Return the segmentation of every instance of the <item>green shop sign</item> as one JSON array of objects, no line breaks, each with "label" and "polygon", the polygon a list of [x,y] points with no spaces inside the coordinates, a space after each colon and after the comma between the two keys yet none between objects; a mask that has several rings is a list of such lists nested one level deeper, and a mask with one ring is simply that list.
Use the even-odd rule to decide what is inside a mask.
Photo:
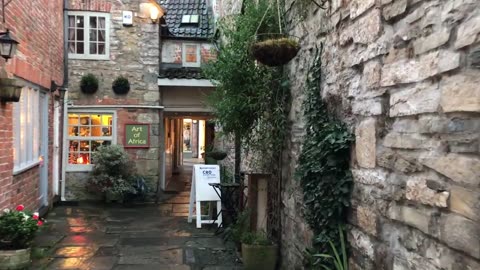
[{"label": "green shop sign", "polygon": [[149,148],[150,139],[149,135],[149,131],[150,127],[149,124],[125,124],[125,140],[124,147],[127,148]]}]

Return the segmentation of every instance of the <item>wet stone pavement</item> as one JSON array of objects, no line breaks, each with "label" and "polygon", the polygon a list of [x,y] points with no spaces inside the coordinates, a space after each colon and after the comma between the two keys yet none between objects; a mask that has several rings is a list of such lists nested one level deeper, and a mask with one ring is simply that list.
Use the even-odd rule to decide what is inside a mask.
[{"label": "wet stone pavement", "polygon": [[93,270],[185,270],[190,269],[221,270],[242,269],[241,265],[235,252],[233,243],[225,242],[221,237],[214,234],[217,227],[204,226],[207,228],[196,229],[194,223],[189,224],[186,217],[163,216],[157,205],[129,207],[88,204],[80,204],[80,206],[57,207],[51,210],[47,217],[47,225],[36,237],[32,254],[33,262],[31,269],[38,270],[43,269],[54,270],[58,269]]}]

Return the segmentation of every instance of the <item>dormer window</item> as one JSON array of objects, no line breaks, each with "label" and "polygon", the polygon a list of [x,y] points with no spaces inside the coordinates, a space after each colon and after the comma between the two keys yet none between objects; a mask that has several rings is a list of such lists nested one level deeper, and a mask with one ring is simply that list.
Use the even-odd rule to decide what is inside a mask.
[{"label": "dormer window", "polygon": [[199,15],[183,15],[181,24],[198,24],[199,22]]}]

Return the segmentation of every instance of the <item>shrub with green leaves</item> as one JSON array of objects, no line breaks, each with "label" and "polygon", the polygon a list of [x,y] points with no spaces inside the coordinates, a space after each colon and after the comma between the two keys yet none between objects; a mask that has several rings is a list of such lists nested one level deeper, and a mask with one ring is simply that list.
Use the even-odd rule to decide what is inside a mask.
[{"label": "shrub with green leaves", "polygon": [[134,188],[135,176],[135,166],[121,145],[100,146],[92,155],[93,169],[90,176],[89,183],[94,189],[103,193],[108,192],[119,195],[124,195],[128,193],[136,194],[136,189]]},{"label": "shrub with green leaves", "polygon": [[81,77],[80,87],[83,93],[89,94],[93,94],[94,93],[98,90],[99,86],[99,82],[96,76],[90,73],[89,73]]},{"label": "shrub with green leaves", "polygon": [[122,76],[119,76],[114,80],[112,84],[112,88],[115,93],[120,95],[129,93],[130,88],[130,84],[128,79]]}]

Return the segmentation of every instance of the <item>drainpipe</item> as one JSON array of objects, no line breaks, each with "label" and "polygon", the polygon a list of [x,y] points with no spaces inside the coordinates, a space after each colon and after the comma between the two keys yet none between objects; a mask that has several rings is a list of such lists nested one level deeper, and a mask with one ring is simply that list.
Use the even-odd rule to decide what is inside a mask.
[{"label": "drainpipe", "polygon": [[[67,163],[67,155],[66,148],[67,142],[66,138],[67,130],[67,123],[68,115],[67,108],[66,104],[68,99],[68,91],[64,94],[64,98],[62,101],[62,109],[63,115],[62,120],[62,140],[60,146],[62,150],[61,163],[61,179],[59,180],[61,185],[57,185],[60,187],[61,191],[60,190],[61,201],[65,201],[65,184],[66,174],[65,170]],[[68,17],[67,11],[68,5],[68,0],[63,0],[63,22],[64,30],[63,28],[64,36],[64,57],[63,62],[64,68],[63,87],[68,88],[68,45],[67,41],[68,33],[68,25],[67,27]]]}]

